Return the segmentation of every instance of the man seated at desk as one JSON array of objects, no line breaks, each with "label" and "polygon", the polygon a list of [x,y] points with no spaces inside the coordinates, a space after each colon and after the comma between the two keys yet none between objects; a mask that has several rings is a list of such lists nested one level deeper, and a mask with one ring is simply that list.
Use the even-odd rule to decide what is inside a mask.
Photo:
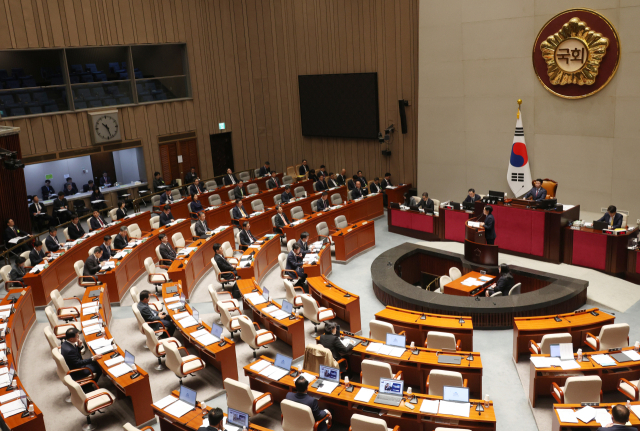
[{"label": "man seated at desk", "polygon": [[430,199],[428,193],[424,192],[420,201],[417,206],[419,207],[417,208],[424,210],[425,213],[433,213],[434,211],[434,204],[433,200]]},{"label": "man seated at desk", "polygon": [[263,164],[265,165],[259,169],[258,177],[264,177],[268,175],[271,175],[270,165],[269,161],[267,161]]},{"label": "man seated at desk", "polygon": [[66,196],[70,196],[75,194],[78,192],[74,192],[71,184],[67,184],[64,190],[64,195]]},{"label": "man seated at desk", "polygon": [[286,185],[285,187],[285,191],[281,194],[281,202],[282,204],[289,203],[290,201],[293,197],[291,193],[291,189],[290,185]]},{"label": "man seated at desk", "polygon": [[281,185],[277,176],[273,175],[267,180],[266,185],[267,189],[274,189],[281,186]]},{"label": "man seated at desk", "polygon": [[160,197],[160,205],[164,205],[168,203],[173,203],[174,200],[173,197],[172,193],[170,189],[166,189],[165,193],[161,194]]},{"label": "man seated at desk", "polygon": [[99,246],[102,250],[102,257],[101,255],[100,261],[107,261],[115,254],[112,250],[111,243],[112,245],[112,238],[110,235],[106,235],[103,239],[104,243]]},{"label": "man seated at desk", "polygon": [[326,166],[323,164],[322,164],[317,172],[318,177],[321,175],[325,177],[325,179],[328,175],[327,173]]},{"label": "man seated at desk", "polygon": [[58,198],[54,200],[53,205],[54,216],[58,217],[61,223],[65,223],[65,222],[69,221],[71,214],[68,207],[68,202],[65,196],[64,192],[60,191],[58,194]]},{"label": "man seated at desk", "polygon": [[223,178],[223,182],[225,186],[234,185],[238,183],[238,179],[237,178],[233,173],[232,169],[228,168],[230,169],[227,169],[227,173]]},{"label": "man seated at desk", "polygon": [[159,226],[161,227],[165,226],[169,223],[171,223],[175,221],[171,212],[171,208],[170,205],[164,205],[163,210],[159,217]]},{"label": "man seated at desk", "polygon": [[119,232],[115,237],[113,242],[115,251],[116,250],[121,250],[127,247],[128,243],[128,227],[126,226],[121,226]]},{"label": "man seated at desk", "polygon": [[165,183],[161,176],[159,171],[158,173],[157,170],[154,174],[154,178],[153,183],[154,192],[157,192],[164,189]]},{"label": "man seated at desk", "polygon": [[[224,257],[223,252],[219,243],[214,243],[213,248],[215,254],[214,259],[221,273],[233,273],[231,274],[221,274],[221,278],[228,280],[238,279],[236,268],[228,262],[228,260]],[[234,299],[241,299],[242,295],[239,290],[235,281],[230,291]]]},{"label": "man seated at desk", "polygon": [[93,254],[89,256],[85,262],[84,266],[83,275],[86,276],[94,276],[101,270],[100,263],[101,257],[103,252],[101,247],[95,247],[93,250]]},{"label": "man seated at desk", "polygon": [[324,177],[325,179],[324,175],[320,174],[318,177],[318,181],[315,184],[315,190],[318,192],[326,190],[328,188],[326,183],[325,182]]},{"label": "man seated at desk", "polygon": [[317,399],[307,394],[307,391],[309,383],[304,377],[300,376],[295,380],[296,392],[288,392],[286,395],[286,399],[293,402],[302,404],[310,408],[313,416],[313,421],[316,422],[323,420],[317,427],[316,431],[327,431],[327,425],[326,421],[332,418],[331,414],[328,410],[320,409]]},{"label": "man seated at desk", "polygon": [[198,219],[195,223],[195,227],[194,227],[196,235],[197,236],[201,238],[205,238],[208,237],[207,232],[211,231],[210,230],[207,224],[206,219],[206,215],[204,211],[198,213]]},{"label": "man seated at desk", "polygon": [[284,212],[282,207],[279,205],[276,207],[277,213],[275,217],[275,226],[273,230],[275,234],[276,233],[282,235],[284,234],[282,230],[282,228],[283,228],[289,224],[289,221]]},{"label": "man seated at desk", "polygon": [[363,189],[360,181],[355,181],[355,187],[351,192],[351,196],[353,200],[361,198],[367,194],[367,193],[366,189]]},{"label": "man seated at desk", "polygon": [[245,221],[242,226],[242,230],[239,234],[240,244],[240,250],[246,250],[248,247],[250,245],[257,241],[250,231],[250,225],[249,221]]},{"label": "man seated at desk", "polygon": [[32,203],[29,207],[29,211],[33,220],[35,229],[38,231],[42,230],[44,225],[52,225],[55,219],[46,212],[45,208],[39,201],[39,197],[35,194],[32,199]]},{"label": "man seated at desk", "polygon": [[384,174],[384,177],[381,182],[381,186],[382,190],[384,190],[389,186],[393,186],[391,182],[391,174],[388,172]]},{"label": "man seated at desk", "polygon": [[103,174],[101,178],[100,179],[100,187],[111,187],[112,185],[111,179],[108,177],[108,173],[107,172],[103,172]]},{"label": "man seated at desk", "polygon": [[222,409],[216,407],[210,410],[207,414],[208,426],[200,426],[197,431],[224,431],[224,414]]},{"label": "man seated at desk", "polygon": [[72,241],[74,241],[82,237],[85,233],[83,228],[79,221],[79,217],[77,213],[73,213],[71,217],[71,223],[68,227],[67,233]]},{"label": "man seated at desk", "polygon": [[196,194],[204,193],[206,191],[204,185],[205,184],[202,184],[198,178],[196,178],[189,188],[189,194],[193,195]]},{"label": "man seated at desk", "polygon": [[87,184],[83,185],[83,192],[87,192],[92,191],[94,186],[94,182],[93,180],[89,180]]},{"label": "man seated at desk", "polygon": [[610,225],[612,229],[622,228],[623,218],[622,214],[617,213],[617,209],[614,205],[610,205],[607,209],[607,213],[604,214],[598,221],[602,222],[606,222],[609,227]]},{"label": "man seated at desk", "polygon": [[237,185],[234,189],[234,197],[237,199],[242,199],[245,195],[245,193],[243,187],[243,182],[241,179],[237,184]]},{"label": "man seated at desk", "polygon": [[70,184],[71,188],[71,194],[76,194],[78,193],[78,189],[75,183],[73,182],[71,177],[68,177],[65,182],[62,189],[65,190],[67,189]]},{"label": "man seated at desk", "polygon": [[[7,227],[5,230],[4,238],[8,249],[14,246],[18,243],[10,243],[9,241],[15,238],[27,236],[27,237],[31,237],[32,235],[25,232],[16,227],[14,220],[10,218],[7,221]],[[23,244],[18,250],[27,251],[29,246]]]},{"label": "man seated at desk", "polygon": [[43,250],[43,244],[38,238],[34,242],[33,248],[29,254],[29,259],[32,267],[33,266],[43,263],[48,253],[45,254]]},{"label": "man seated at desk", "polygon": [[64,243],[60,243],[57,236],[57,227],[53,226],[49,228],[49,234],[44,241],[48,251],[52,252],[56,252],[60,250],[61,246],[64,246]]},{"label": "man seated at desk", "polygon": [[303,176],[306,175],[309,170],[308,164],[306,159],[304,159],[298,169],[299,173],[299,176]]},{"label": "man seated at desk", "polygon": [[464,200],[463,202],[467,203],[470,202],[475,202],[481,199],[481,197],[475,193],[475,189],[471,188],[468,191],[468,195]]},{"label": "man seated at desk", "polygon": [[629,420],[630,413],[626,406],[621,405],[623,404],[619,404],[612,407],[611,414],[613,421],[612,423],[598,428],[597,431],[624,431],[634,428],[632,427],[627,427],[626,424]]},{"label": "man seated at desk", "polygon": [[245,210],[244,209],[242,201],[239,199],[237,200],[236,201],[236,207],[233,208],[232,213],[232,217],[234,220],[234,224],[238,226],[239,226],[239,220],[242,218],[247,218],[248,216]]},{"label": "man seated at desk", "polygon": [[295,243],[292,245],[292,249],[287,256],[286,269],[292,271],[296,273],[297,277],[293,278],[294,276],[289,272],[287,272],[287,275],[298,281],[293,286],[299,286],[303,288],[304,292],[308,294],[309,290],[308,286],[306,282],[307,275],[304,271],[303,266],[303,255],[299,243]]},{"label": "man seated at desk", "polygon": [[91,230],[95,230],[106,227],[108,225],[105,221],[100,215],[98,210],[94,208],[92,215],[93,216],[89,219],[89,223]]},{"label": "man seated at desk", "polygon": [[370,192],[373,193],[378,193],[382,191],[382,190],[379,178],[375,176],[374,181],[374,182],[370,184]]},{"label": "man seated at desk", "polygon": [[330,203],[328,199],[328,192],[323,190],[321,198],[316,202],[317,207],[317,211],[322,211],[330,207]]},{"label": "man seated at desk", "polygon": [[196,172],[196,171],[195,167],[191,167],[190,171],[185,175],[185,184],[189,184],[195,182],[195,180],[199,178]]},{"label": "man seated at desk", "polygon": [[168,332],[163,334],[158,338],[163,339],[172,337],[176,328],[173,322],[167,318],[167,312],[162,312],[158,313],[148,305],[150,294],[148,290],[143,290],[140,294],[140,301],[137,305],[139,311],[142,317],[154,331],[161,329],[161,323]]},{"label": "man seated at desk", "polygon": [[346,169],[342,168],[344,169],[341,169],[341,173],[337,176],[337,182],[339,186],[343,186],[346,184],[347,180],[347,178]]},{"label": "man seated at desk", "polygon": [[25,264],[26,260],[23,256],[18,256],[15,261],[15,266],[10,270],[9,277],[10,281],[24,282],[23,277],[27,274],[27,270],[25,268]]},{"label": "man seated at desk", "polygon": [[159,236],[161,243],[159,247],[159,251],[162,258],[164,260],[172,261],[176,259],[177,255],[175,251],[169,242],[169,239],[167,235],[162,232]]},{"label": "man seated at desk", "polygon": [[336,176],[332,171],[330,174],[329,172],[329,177],[327,181],[327,186],[330,188],[334,188],[339,187]]},{"label": "man seated at desk", "polygon": [[510,267],[506,264],[499,264],[499,273],[501,274],[497,281],[486,289],[485,296],[490,296],[497,292],[502,292],[502,296],[508,296],[510,289],[515,285],[515,281],[510,271]]},{"label": "man seated at desk", "polygon": [[300,239],[296,243],[300,246],[300,250],[303,256],[310,252],[310,249],[308,243],[309,234],[305,231],[300,234]]},{"label": "man seated at desk", "polygon": [[[319,337],[319,343],[331,351],[333,358],[337,361],[349,355],[354,346],[353,344],[348,347],[345,346],[340,339],[340,334],[337,333],[337,326],[334,322],[326,321],[324,327],[325,333]],[[340,363],[340,370],[344,372],[347,367],[346,361]]]},{"label": "man seated at desk", "polygon": [[[103,357],[100,355],[95,355],[87,359],[82,358],[81,352],[82,346],[82,341],[79,336],[80,331],[75,328],[69,328],[65,334],[65,340],[61,342],[60,352],[70,370],[80,370],[71,374],[71,378],[76,381],[90,377],[96,383],[102,375],[102,368],[95,362]],[[94,390],[93,386],[89,385],[85,385],[82,389],[86,392],[90,392]]]},{"label": "man seated at desk", "polygon": [[47,200],[51,197],[55,197],[55,191],[53,187],[51,186],[51,182],[48,178],[46,181],[45,179],[45,183],[46,184],[41,187],[42,196],[43,200]]},{"label": "man seated at desk", "polygon": [[529,191],[525,194],[524,199],[531,199],[535,201],[540,201],[546,199],[547,192],[542,186],[542,179],[536,179],[534,182],[534,187]]},{"label": "man seated at desk", "polygon": [[103,210],[107,208],[107,204],[106,204],[104,195],[103,194],[98,186],[94,186],[90,197],[90,201],[93,209]]}]

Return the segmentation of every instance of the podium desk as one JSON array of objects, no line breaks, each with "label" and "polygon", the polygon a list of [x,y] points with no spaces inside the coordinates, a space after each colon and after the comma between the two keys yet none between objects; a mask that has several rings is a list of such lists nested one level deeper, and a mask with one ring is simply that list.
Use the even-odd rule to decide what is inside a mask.
[{"label": "podium desk", "polygon": [[[601,426],[597,421],[593,420],[587,423],[578,420],[578,423],[564,423],[560,421],[557,409],[570,409],[577,411],[583,408],[583,406],[579,404],[554,404],[553,407],[552,426],[551,431],[569,431],[579,429],[592,430],[597,429]],[[625,430],[632,431],[636,431],[640,429],[640,420],[636,414],[631,410],[629,417],[630,426],[625,428]],[[605,408],[611,415],[611,407],[624,403],[619,402],[617,403],[600,403],[596,408]],[[631,402],[631,406],[640,406],[640,401]]]},{"label": "podium desk", "polygon": [[[228,343],[223,346],[216,343],[206,346],[202,344],[190,335],[197,330],[197,326],[183,328],[174,317],[178,313],[174,310],[167,309],[165,301],[165,310],[183,337],[186,345],[191,346],[198,351],[198,356],[208,364],[220,371],[222,380],[229,378],[236,380],[238,379],[236,353],[234,340],[224,337],[222,338]],[[163,284],[162,293],[163,300],[182,294],[182,286],[176,282]],[[203,321],[202,324],[207,331],[211,331],[211,326]],[[185,304],[186,309],[191,315],[192,309],[189,304]],[[177,293],[167,293],[170,288],[177,288]]]},{"label": "podium desk", "polygon": [[[482,399],[470,399],[470,406],[469,417],[427,413],[419,412],[423,400],[441,400],[442,397],[423,394],[413,391],[418,403],[412,405],[413,409],[407,408],[403,400],[398,407],[379,404],[375,403],[375,395],[367,402],[355,400],[361,388],[378,389],[378,387],[366,386],[359,383],[349,383],[354,386],[353,392],[346,392],[343,380],[330,394],[320,392],[309,384],[308,393],[318,399],[319,407],[330,411],[333,417],[333,422],[349,426],[352,414],[363,414],[385,420],[388,427],[392,428],[399,425],[401,430],[422,431],[432,431],[438,427],[452,425],[473,431],[487,431],[496,429],[496,420],[493,402],[489,401],[489,405],[481,413],[475,410],[478,403],[483,403]],[[245,366],[244,371],[249,380],[249,384],[252,390],[271,393],[273,401],[279,403],[285,398],[287,393],[295,391],[295,379],[289,374],[278,381],[272,380],[260,374],[250,367],[262,360],[273,363],[273,359],[263,356],[257,360]],[[319,376],[315,372],[308,370],[301,370],[313,376]],[[407,397],[406,391],[402,394]]]},{"label": "podium desk", "polygon": [[360,304],[359,296],[351,293],[339,287],[332,283],[323,276],[318,277],[308,277],[307,280],[311,296],[318,302],[320,306],[330,308],[336,313],[336,317],[348,323],[350,333],[361,333]]},{"label": "podium desk", "polygon": [[313,277],[328,276],[332,271],[331,248],[326,243],[318,253],[318,260],[316,264],[303,264],[303,270],[308,277]]},{"label": "podium desk", "polygon": [[477,292],[473,293],[474,290],[486,284],[490,281],[488,280],[480,285],[470,285],[463,284],[467,279],[474,278],[479,281],[481,277],[489,277],[492,281],[496,277],[488,274],[483,275],[479,272],[475,271],[471,271],[443,286],[443,293],[458,296],[477,296],[486,290],[483,288]]},{"label": "podium desk", "polygon": [[[188,247],[193,247],[198,248],[187,255],[178,255],[178,258],[172,262],[167,272],[169,279],[173,281],[180,281],[186,298],[189,299],[194,288],[204,274],[211,269],[212,265],[211,260],[215,254],[213,250],[213,243],[219,243],[221,244],[227,241],[235,245],[234,232],[233,227],[229,226],[223,230],[213,235],[206,239],[199,239],[191,243],[188,239],[192,236],[185,236],[185,242]],[[185,221],[187,227],[190,227],[190,221]]]},{"label": "podium desk", "polygon": [[257,291],[262,295],[263,291],[254,278],[250,279],[242,279],[237,281],[238,287],[243,296],[245,313],[250,310],[250,316],[254,322],[259,324],[260,329],[266,329],[274,333],[278,339],[290,345],[292,350],[292,358],[295,360],[304,356],[305,344],[304,321],[304,317],[296,315],[294,319],[290,319],[276,320],[270,315],[261,311],[265,308],[272,305],[281,308],[279,304],[274,301],[255,305],[245,297],[248,294]]},{"label": "podium desk", "polygon": [[[569,313],[556,315],[529,317],[522,317],[514,318],[513,333],[513,359],[517,364],[520,354],[529,353],[529,348],[530,340],[540,343],[544,335],[560,333],[570,333],[572,336],[572,341],[574,348],[586,346],[585,341],[587,332],[597,336],[602,326],[614,323],[615,316],[607,313],[596,308],[592,308]],[[562,320],[557,323],[556,318],[557,317]],[[596,317],[592,312],[597,313]]]},{"label": "podium desk", "polygon": [[419,239],[430,241],[435,241],[440,240],[437,228],[441,225],[438,221],[439,215],[430,215],[417,211],[389,208],[387,212],[388,224],[389,231],[395,233],[408,236]]},{"label": "podium desk", "polygon": [[[589,358],[589,362],[576,362],[580,365],[580,369],[570,370],[564,370],[560,367],[536,368],[531,361],[530,366],[529,401],[534,408],[538,396],[546,396],[551,397],[550,389],[553,382],[559,386],[563,387],[567,378],[573,376],[598,376],[602,381],[602,392],[617,392],[618,383],[622,377],[630,381],[639,379],[640,375],[640,361],[631,361],[619,363],[614,359],[616,366],[601,366],[596,361],[591,358],[592,355],[609,354],[609,351],[600,351],[583,353],[583,356]],[[550,357],[550,355],[532,355],[532,357]],[[633,350],[633,347],[625,347],[621,351]],[[577,358],[577,354],[574,354],[574,358]]]},{"label": "podium desk", "polygon": [[352,258],[370,248],[375,247],[375,225],[373,221],[363,221],[350,225],[337,231],[331,235],[331,239],[335,246],[335,253],[336,261],[342,263],[346,263]]},{"label": "podium desk", "polygon": [[624,273],[627,269],[628,252],[628,245],[631,239],[638,236],[638,226],[619,235],[611,235],[595,229],[583,227],[577,228],[566,226],[563,230],[564,243],[563,263],[586,267],[614,274]]},{"label": "podium desk", "polygon": [[397,203],[402,204],[404,201],[404,194],[409,191],[413,184],[401,184],[401,185],[389,187],[385,188],[384,192],[387,196],[387,204],[393,203]]},{"label": "podium desk", "polygon": [[[473,351],[473,325],[471,316],[455,316],[424,313],[388,306],[386,308],[375,314],[375,319],[393,324],[396,334],[402,331],[406,331],[406,339],[408,343],[414,342],[416,346],[424,346],[429,331],[436,331],[452,333],[455,336],[456,340],[460,340],[460,349],[463,351]],[[465,322],[460,323],[461,317]]]},{"label": "podium desk", "polygon": [[465,239],[466,229],[466,223],[473,215],[473,211],[441,208],[439,213],[441,222],[444,226],[441,230],[441,239],[459,242],[463,243]]},{"label": "podium desk", "polygon": [[[114,353],[105,353],[102,357],[96,361],[103,371],[104,376],[110,379],[121,394],[123,396],[129,397],[133,407],[136,425],[139,426],[149,423],[154,420],[153,408],[151,408],[152,398],[148,373],[137,365],[137,371],[140,375],[134,379],[131,379],[131,374],[126,374],[119,377],[114,377],[109,371],[109,367],[104,363],[114,355]],[[83,326],[83,335],[85,342],[89,342],[99,338],[105,338],[109,339],[113,337],[108,328],[111,318],[110,300],[108,294],[108,289],[104,286],[97,286],[96,289],[87,288],[82,299],[82,303],[98,303],[100,307],[99,314],[105,325],[101,335],[99,333],[87,334],[84,329],[85,324],[92,321],[93,315],[82,316],[81,319]],[[97,301],[89,297],[92,291],[100,289],[100,294]],[[120,355],[125,356],[125,351],[116,344],[115,349]],[[96,355],[92,348],[87,343],[87,347],[91,355]]]},{"label": "podium desk", "polygon": [[246,267],[237,266],[236,270],[238,275],[243,279],[248,279],[255,278],[258,284],[260,284],[269,271],[278,263],[278,257],[281,252],[280,237],[278,234],[270,238],[266,236],[259,239],[264,242],[256,248],[249,248],[242,254],[245,256],[255,253],[252,259]]},{"label": "podium desk", "polygon": [[54,260],[49,262],[48,266],[38,274],[28,273],[24,278],[24,283],[32,287],[33,291],[34,302],[36,307],[44,307],[51,301],[50,292],[55,289],[61,290],[65,287],[77,277],[74,267],[75,262],[79,260],[85,262],[89,255],[89,250],[101,245],[104,241],[103,239],[105,235],[115,236],[119,232],[120,226],[137,223],[142,231],[150,231],[149,218],[149,212],[143,212],[117,221],[112,225],[89,234],[85,234],[84,238],[71,247]]},{"label": "podium desk", "polygon": [[465,230],[464,253],[465,259],[480,265],[494,266],[498,265],[498,245],[487,244],[484,227],[479,227],[469,226],[473,219],[470,219],[465,222]]}]

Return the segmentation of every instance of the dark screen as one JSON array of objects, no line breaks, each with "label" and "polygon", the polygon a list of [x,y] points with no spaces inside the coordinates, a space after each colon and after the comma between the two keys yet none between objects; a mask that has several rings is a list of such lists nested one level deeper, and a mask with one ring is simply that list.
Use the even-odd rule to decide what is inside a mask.
[{"label": "dark screen", "polygon": [[377,139],[379,130],[378,92],[377,87],[377,73],[356,73],[352,74],[299,75],[299,86],[302,132],[303,136],[314,136]]}]

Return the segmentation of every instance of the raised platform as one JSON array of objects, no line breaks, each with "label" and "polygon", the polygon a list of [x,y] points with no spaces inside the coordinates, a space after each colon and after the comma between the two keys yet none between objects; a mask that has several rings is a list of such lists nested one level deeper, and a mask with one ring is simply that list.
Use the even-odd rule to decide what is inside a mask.
[{"label": "raised platform", "polygon": [[470,262],[462,255],[409,243],[405,243],[383,253],[374,260],[371,267],[373,289],[376,296],[383,304],[428,313],[472,316],[475,328],[487,327],[500,328],[512,327],[514,317],[523,317],[564,313],[573,311],[586,303],[588,282],[586,281],[515,266],[509,266],[516,281],[522,283],[522,294],[513,296],[489,298],[483,297],[478,298],[447,295],[427,291],[417,287],[424,273],[440,276],[448,274],[449,268],[455,266],[464,274],[471,271],[486,270],[488,274],[498,275],[497,267],[489,267]]}]

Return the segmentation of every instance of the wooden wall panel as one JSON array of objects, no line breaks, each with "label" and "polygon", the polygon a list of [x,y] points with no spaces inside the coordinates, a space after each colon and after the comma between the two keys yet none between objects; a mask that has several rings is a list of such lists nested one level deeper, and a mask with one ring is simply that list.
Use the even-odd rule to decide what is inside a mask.
[{"label": "wooden wall panel", "polygon": [[[145,153],[148,179],[161,167],[157,135],[196,131],[200,171],[204,178],[223,173],[212,171],[209,138],[213,133],[232,132],[236,170],[260,166],[267,159],[278,172],[307,158],[313,167],[323,164],[336,173],[344,166],[350,176],[361,168],[369,179],[390,170],[396,182],[416,182],[418,42],[418,0],[15,0],[0,0],[0,49],[10,49],[182,42],[187,44],[193,100],[120,108],[125,139],[141,139]],[[302,137],[298,93],[298,74],[377,72],[379,85],[379,110],[381,131],[393,122],[396,126],[390,157],[383,157],[377,140],[318,138]],[[20,139],[23,155],[91,146],[89,123],[85,112],[12,121],[6,120],[0,123],[21,127]],[[412,103],[407,109],[409,130],[405,136],[400,133],[398,102],[402,97]],[[226,130],[218,130],[218,122],[226,122]]]}]

